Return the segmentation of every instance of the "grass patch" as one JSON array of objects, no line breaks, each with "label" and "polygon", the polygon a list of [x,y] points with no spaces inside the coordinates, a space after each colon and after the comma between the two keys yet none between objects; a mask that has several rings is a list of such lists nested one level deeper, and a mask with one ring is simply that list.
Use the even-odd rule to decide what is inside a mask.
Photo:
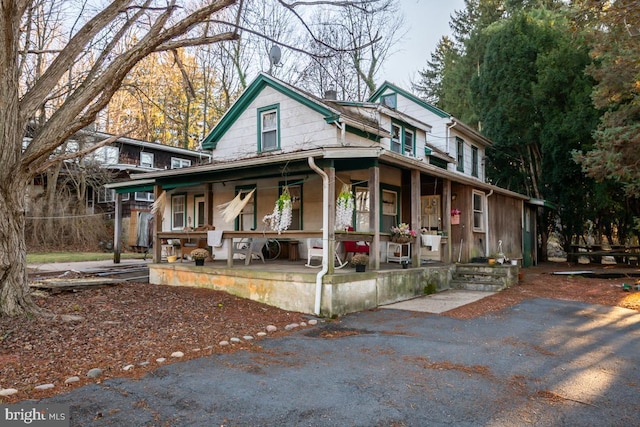
[{"label": "grass patch", "polygon": [[[113,253],[97,252],[48,252],[46,253],[31,253],[27,254],[27,263],[41,264],[45,263],[68,262],[93,261],[113,260]],[[142,253],[121,253],[121,259],[142,259],[145,255]]]}]

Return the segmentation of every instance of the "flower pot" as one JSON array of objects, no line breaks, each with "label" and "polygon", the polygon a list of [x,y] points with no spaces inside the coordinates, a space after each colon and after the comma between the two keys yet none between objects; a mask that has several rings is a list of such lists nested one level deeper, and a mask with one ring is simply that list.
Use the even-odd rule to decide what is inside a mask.
[{"label": "flower pot", "polygon": [[366,265],[362,265],[359,264],[355,265],[355,271],[358,272],[365,272],[366,268]]},{"label": "flower pot", "polygon": [[169,255],[171,256],[167,256],[167,260],[169,263],[173,263],[176,262],[177,258],[177,256],[175,255]]},{"label": "flower pot", "polygon": [[488,260],[488,264],[491,265],[495,265],[496,261],[496,259],[494,258],[489,258]]},{"label": "flower pot", "polygon": [[204,266],[204,264],[205,260],[203,259],[195,259],[195,265],[198,266]]},{"label": "flower pot", "polygon": [[452,225],[456,225],[460,224],[460,215],[452,215],[451,219],[451,223]]},{"label": "flower pot", "polygon": [[405,236],[395,236],[391,238],[391,241],[395,243],[399,243],[401,244],[408,243],[410,240],[410,238]]},{"label": "flower pot", "polygon": [[406,262],[402,262],[401,264],[403,269],[408,269],[408,263]]}]

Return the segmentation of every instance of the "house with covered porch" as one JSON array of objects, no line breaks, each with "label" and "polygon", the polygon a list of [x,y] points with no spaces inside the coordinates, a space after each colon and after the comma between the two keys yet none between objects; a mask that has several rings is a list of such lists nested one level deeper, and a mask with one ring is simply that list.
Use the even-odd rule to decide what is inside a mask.
[{"label": "house with covered porch", "polygon": [[[527,197],[484,182],[484,155],[491,142],[464,123],[392,84],[384,83],[368,102],[345,102],[328,95],[322,99],[268,75],[260,73],[202,143],[202,148],[211,152],[211,163],[175,170],[158,171],[133,176],[128,181],[111,184],[119,200],[123,194],[138,191],[154,191],[157,208],[155,212],[154,264],[150,265],[150,282],[158,284],[200,286],[219,289],[289,310],[331,316],[366,309],[420,295],[428,284],[446,290],[456,266],[499,252],[526,265],[534,260],[525,252]],[[291,221],[286,230],[273,231],[262,219],[273,212],[275,203],[285,191],[291,199]],[[241,251],[253,241],[262,243],[267,239],[277,240],[286,255],[273,261]],[[336,227],[336,199],[346,189],[355,201],[349,224]],[[366,273],[357,273],[345,263],[355,243],[370,255]],[[216,259],[198,268],[185,260],[191,247],[206,246]],[[417,235],[405,243],[394,241],[390,228],[406,222]],[[180,262],[166,263],[170,242],[180,240]],[[230,218],[223,209],[235,204],[237,211]],[[120,249],[116,212],[116,263]]]}]

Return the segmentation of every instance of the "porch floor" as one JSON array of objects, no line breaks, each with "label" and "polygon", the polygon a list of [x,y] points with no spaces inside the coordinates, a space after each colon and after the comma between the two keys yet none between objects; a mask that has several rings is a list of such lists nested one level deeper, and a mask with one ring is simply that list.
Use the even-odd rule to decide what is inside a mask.
[{"label": "porch floor", "polygon": [[[316,273],[321,270],[321,266],[317,267],[306,267],[306,260],[290,261],[283,259],[274,260],[263,263],[259,260],[252,261],[249,265],[245,265],[244,260],[240,259],[236,259],[231,270],[246,270],[275,272],[308,273]],[[381,262],[379,270],[371,270],[368,266],[366,271],[374,271],[383,272],[395,270],[402,270],[402,265],[395,262]],[[216,260],[205,262],[204,266],[225,269],[230,269],[227,265],[227,260]],[[333,274],[339,275],[342,274],[353,274],[356,268],[348,264],[344,267],[339,269],[335,269]],[[442,267],[446,263],[435,261],[423,262],[419,268],[432,267]],[[174,263],[167,263],[179,265],[182,264],[190,265],[194,265],[194,261],[186,260],[178,260]],[[409,263],[408,269],[413,269]],[[162,265],[166,263],[163,259]]]}]

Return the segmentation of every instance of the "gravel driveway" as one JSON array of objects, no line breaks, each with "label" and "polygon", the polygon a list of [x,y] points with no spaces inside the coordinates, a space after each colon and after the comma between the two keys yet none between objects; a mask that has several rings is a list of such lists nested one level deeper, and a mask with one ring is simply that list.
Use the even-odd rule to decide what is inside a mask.
[{"label": "gravel driveway", "polygon": [[71,404],[71,426],[502,426],[542,425],[547,426],[640,426],[640,315],[637,311],[566,301],[530,299],[496,314],[470,320],[459,320],[439,315],[387,309],[363,312],[296,331],[285,337],[260,340],[256,351],[212,356],[165,366],[140,380],[112,379],[39,402]]}]

